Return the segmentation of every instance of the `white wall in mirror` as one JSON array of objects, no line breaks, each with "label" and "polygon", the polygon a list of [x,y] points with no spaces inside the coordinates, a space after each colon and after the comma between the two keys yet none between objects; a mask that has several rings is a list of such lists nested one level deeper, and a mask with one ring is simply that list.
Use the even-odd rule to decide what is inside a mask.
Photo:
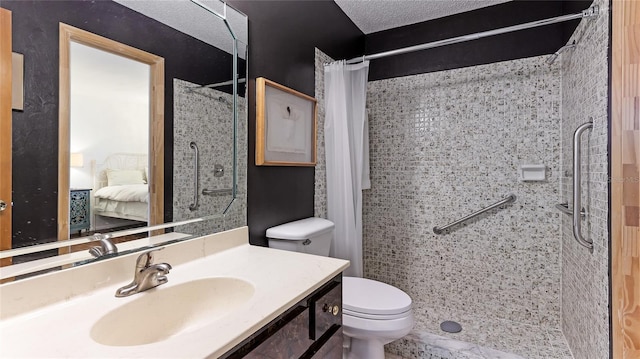
[{"label": "white wall in mirror", "polygon": [[71,100],[70,152],[83,154],[83,166],[70,168],[70,188],[92,188],[94,182],[91,163],[102,163],[112,153],[132,153],[147,154],[149,146],[149,83],[150,69],[149,65],[101,50],[77,43],[71,42],[70,60]]}]

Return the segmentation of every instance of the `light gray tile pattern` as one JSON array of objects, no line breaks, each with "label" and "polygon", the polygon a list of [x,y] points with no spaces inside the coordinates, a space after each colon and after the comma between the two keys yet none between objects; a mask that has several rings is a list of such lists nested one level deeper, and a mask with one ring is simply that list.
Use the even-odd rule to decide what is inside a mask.
[{"label": "light gray tile pattern", "polygon": [[[553,205],[558,201],[560,158],[560,71],[558,66],[547,67],[544,56],[448,71],[370,82],[368,97],[370,120],[372,190],[364,191],[364,236],[365,276],[395,285],[410,294],[414,300],[435,308],[465,308],[468,312],[535,325],[559,328],[560,246],[557,235],[560,219]],[[445,235],[435,235],[431,229],[469,214],[504,197],[513,192],[518,198],[515,204],[487,214]],[[542,182],[518,182],[518,164],[541,163],[547,166],[547,180]]]},{"label": "light gray tile pattern", "polygon": [[315,50],[315,97],[318,102],[317,127],[317,163],[315,167],[315,184],[314,207],[314,217],[327,218],[326,174],[326,163],[324,139],[325,106],[324,95],[324,64],[334,61],[333,59],[317,48]]},{"label": "light gray tile pattern", "polygon": [[[414,313],[419,313],[421,321],[416,323],[416,328],[410,335],[387,346],[388,352],[410,358],[422,358],[427,354],[433,355],[437,354],[445,358],[468,358],[471,354],[486,355],[481,358],[497,358],[513,356],[517,358],[540,359],[558,358],[569,359],[571,355],[566,342],[560,330],[552,329],[537,325],[524,324],[513,321],[485,316],[481,313],[467,313],[464,308],[451,310],[445,313],[423,306],[414,306]],[[440,330],[439,323],[445,320],[454,320],[460,323],[463,329],[458,333],[447,333]]]},{"label": "light gray tile pattern", "polygon": [[414,331],[399,341],[400,353],[400,358],[429,359],[525,359],[518,355],[504,352],[480,346],[480,345],[440,336],[426,332],[416,332]]},{"label": "light gray tile pattern", "polygon": [[608,83],[609,1],[597,0],[593,3],[600,6],[600,15],[594,21],[582,20],[569,42],[576,41],[577,47],[562,54],[562,110],[563,114],[562,129],[562,200],[572,202],[572,149],[573,133],[578,126],[592,118],[594,122],[594,128],[583,135],[582,185],[583,189],[582,202],[588,213],[582,224],[584,237],[594,241],[593,253],[579,245],[572,236],[572,218],[563,215],[562,224],[562,329],[575,358],[583,359],[600,359],[609,357],[609,287],[608,264],[609,260],[608,189]]},{"label": "light gray tile pattern", "polygon": [[[175,221],[222,213],[232,198],[230,194],[207,196],[201,194],[203,189],[224,189],[232,187],[233,161],[233,128],[232,95],[209,88],[192,89],[196,84],[174,78],[174,160],[173,183],[173,217]],[[246,225],[246,191],[247,143],[246,106],[244,98],[239,97],[238,162],[238,195],[228,215],[223,218],[177,227],[176,231],[197,235],[201,235]],[[194,189],[193,178],[194,152],[188,144],[192,141],[196,142],[200,152],[199,165],[200,174],[199,183],[199,208],[193,212],[188,207],[193,201]],[[213,169],[216,163],[224,166],[225,171],[223,177],[215,177]]]},{"label": "light gray tile pattern", "polygon": [[[467,330],[478,335],[472,340],[492,348],[519,348],[526,357],[539,357],[538,341],[543,341],[545,330],[560,329],[560,216],[554,207],[560,196],[560,119],[561,77],[559,63],[548,67],[543,56],[448,71],[370,82],[367,101],[370,115],[371,163],[372,190],[364,191],[364,252],[365,276],[399,287],[412,297],[416,307],[416,332],[439,332],[438,323],[454,314],[463,318],[481,315],[482,319],[467,321],[478,327]],[[515,204],[490,212],[444,235],[434,235],[432,228],[458,219],[500,199],[509,193],[513,193],[519,198]],[[518,166],[522,164],[545,164],[547,174],[544,182],[518,182]],[[503,320],[510,329],[503,338],[490,327],[480,325],[485,320]],[[526,336],[530,328],[540,328],[539,340]]]}]

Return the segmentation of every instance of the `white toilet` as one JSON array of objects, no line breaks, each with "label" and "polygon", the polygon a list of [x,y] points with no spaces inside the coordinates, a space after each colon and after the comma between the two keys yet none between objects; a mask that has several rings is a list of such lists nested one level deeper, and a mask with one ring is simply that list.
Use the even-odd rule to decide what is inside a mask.
[{"label": "white toilet", "polygon": [[[411,298],[401,290],[390,285],[380,282],[363,278],[351,277],[343,277],[343,332],[345,336],[345,358],[354,359],[384,359],[384,345],[407,335],[412,329],[414,322]],[[308,218],[273,227],[268,229],[266,233],[271,248],[328,256],[333,236],[334,224],[330,221],[320,218]]]}]

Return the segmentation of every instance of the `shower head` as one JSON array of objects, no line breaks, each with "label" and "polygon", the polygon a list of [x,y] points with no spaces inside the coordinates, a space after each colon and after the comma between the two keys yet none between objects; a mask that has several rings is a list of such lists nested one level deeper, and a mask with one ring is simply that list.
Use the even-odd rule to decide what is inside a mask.
[{"label": "shower head", "polygon": [[550,65],[553,64],[560,54],[569,49],[571,49],[577,46],[576,41],[572,42],[574,43],[568,44],[562,47],[548,58],[545,62]]}]

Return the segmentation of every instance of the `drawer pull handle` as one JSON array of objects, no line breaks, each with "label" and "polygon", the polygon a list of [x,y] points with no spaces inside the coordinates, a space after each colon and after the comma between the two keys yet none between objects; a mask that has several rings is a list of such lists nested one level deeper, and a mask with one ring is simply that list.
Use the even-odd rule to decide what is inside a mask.
[{"label": "drawer pull handle", "polygon": [[329,312],[335,316],[339,315],[340,309],[338,305],[329,305],[325,303],[322,309],[324,313],[325,312]]}]

